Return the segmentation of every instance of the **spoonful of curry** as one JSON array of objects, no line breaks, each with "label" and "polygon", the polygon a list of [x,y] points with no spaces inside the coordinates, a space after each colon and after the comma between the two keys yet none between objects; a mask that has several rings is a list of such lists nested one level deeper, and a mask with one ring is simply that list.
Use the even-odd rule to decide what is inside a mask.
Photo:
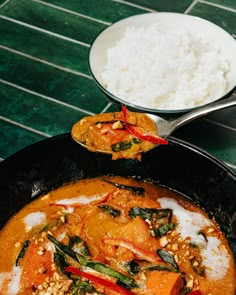
[{"label": "spoonful of curry", "polygon": [[71,134],[73,139],[78,143],[91,151],[111,154],[114,160],[121,158],[134,159],[141,159],[142,153],[146,152],[159,145],[164,145],[168,144],[168,137],[178,128],[197,118],[204,116],[214,111],[234,106],[236,106],[236,92],[228,98],[207,105],[194,110],[176,119],[166,120],[155,115],[142,113],[131,112],[123,105],[121,112],[104,113],[92,116],[85,117],[76,123],[72,128]]}]

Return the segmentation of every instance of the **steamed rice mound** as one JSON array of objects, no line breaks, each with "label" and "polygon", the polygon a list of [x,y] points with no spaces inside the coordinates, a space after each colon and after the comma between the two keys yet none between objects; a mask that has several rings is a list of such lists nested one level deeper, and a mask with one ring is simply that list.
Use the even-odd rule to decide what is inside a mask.
[{"label": "steamed rice mound", "polygon": [[149,108],[170,110],[175,110],[195,107],[212,101],[223,96],[227,89],[227,82],[226,75],[229,69],[229,63],[225,57],[221,54],[220,47],[213,44],[209,44],[207,38],[204,34],[193,35],[186,29],[166,33],[161,31],[158,24],[145,28],[136,28],[132,27],[128,28],[121,40],[112,48],[108,49],[107,54],[107,63],[101,76],[106,89],[119,98],[126,100],[131,103]]}]

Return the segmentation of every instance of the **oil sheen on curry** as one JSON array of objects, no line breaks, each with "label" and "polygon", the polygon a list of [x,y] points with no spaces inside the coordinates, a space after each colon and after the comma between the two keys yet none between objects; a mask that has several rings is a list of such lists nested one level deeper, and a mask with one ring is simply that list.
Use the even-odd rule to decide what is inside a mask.
[{"label": "oil sheen on curry", "polygon": [[134,294],[141,295],[235,295],[235,267],[233,255],[227,241],[217,225],[207,214],[188,199],[169,189],[152,183],[130,178],[105,176],[91,179],[84,179],[61,187],[31,202],[10,219],[0,232],[0,295],[76,295],[80,294],[93,295],[130,295]]},{"label": "oil sheen on curry", "polygon": [[91,151],[103,151],[101,152],[112,154],[112,159],[127,158],[136,159],[140,159],[143,152],[146,152],[154,147],[158,144],[168,144],[167,140],[160,138],[157,134],[157,129],[155,124],[152,119],[145,114],[142,113],[130,112],[123,105],[122,112],[105,113],[97,115],[85,117],[74,125],[71,133],[74,140],[83,144]]}]

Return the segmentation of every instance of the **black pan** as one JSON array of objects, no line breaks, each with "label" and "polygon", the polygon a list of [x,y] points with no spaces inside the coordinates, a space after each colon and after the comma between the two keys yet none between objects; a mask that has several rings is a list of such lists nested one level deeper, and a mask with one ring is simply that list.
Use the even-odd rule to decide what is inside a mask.
[{"label": "black pan", "polygon": [[168,146],[160,146],[143,155],[142,161],[132,160],[119,160],[113,161],[109,155],[92,153],[83,148],[72,140],[70,134],[63,134],[37,143],[24,149],[0,163],[0,228],[11,215],[32,199],[64,184],[78,179],[110,174],[124,176],[134,176],[155,181],[180,192],[187,196],[197,203],[216,219],[225,233],[236,256],[236,174],[222,163],[203,151],[177,139],[171,138]]}]

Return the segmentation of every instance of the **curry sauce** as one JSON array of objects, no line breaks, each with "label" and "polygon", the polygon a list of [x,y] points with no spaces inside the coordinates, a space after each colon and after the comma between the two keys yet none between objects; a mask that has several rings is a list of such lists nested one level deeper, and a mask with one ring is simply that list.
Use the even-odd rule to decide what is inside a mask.
[{"label": "curry sauce", "polygon": [[216,223],[201,209],[186,198],[176,192],[150,182],[138,181],[132,178],[112,177],[105,176],[96,178],[80,180],[74,183],[63,186],[31,202],[10,219],[0,233],[0,295],[42,294],[53,295],[99,294],[150,295],[221,295],[223,290],[226,295],[235,295],[235,267],[233,255],[226,239]]}]

